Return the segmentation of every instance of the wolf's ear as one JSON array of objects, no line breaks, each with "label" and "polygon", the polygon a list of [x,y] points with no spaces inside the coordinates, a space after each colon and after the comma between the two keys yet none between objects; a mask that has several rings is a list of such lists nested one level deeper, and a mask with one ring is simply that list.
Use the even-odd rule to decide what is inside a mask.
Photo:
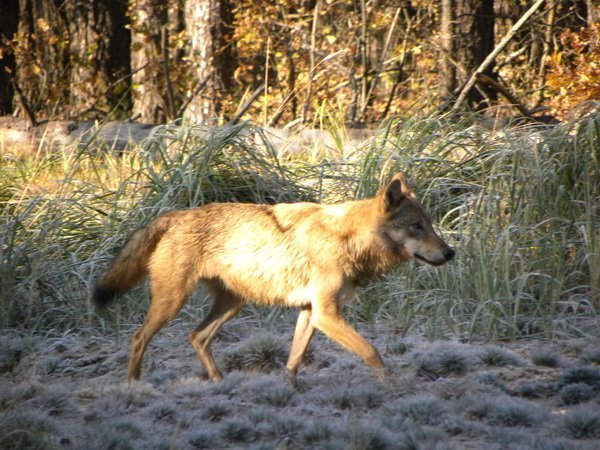
[{"label": "wolf's ear", "polygon": [[406,177],[401,173],[397,173],[392,179],[386,188],[383,193],[383,205],[385,210],[388,211],[399,206],[402,201],[406,198],[414,198],[415,196],[408,184]]}]

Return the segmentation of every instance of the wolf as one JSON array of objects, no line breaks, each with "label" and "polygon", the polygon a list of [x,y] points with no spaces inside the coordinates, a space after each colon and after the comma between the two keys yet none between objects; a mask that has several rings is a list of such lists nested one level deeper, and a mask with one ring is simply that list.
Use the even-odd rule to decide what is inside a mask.
[{"label": "wolf", "polygon": [[403,174],[397,174],[375,197],[329,205],[303,202],[271,205],[235,203],[213,203],[193,209],[171,211],[158,217],[148,226],[135,232],[109,267],[96,281],[92,298],[99,308],[105,307],[116,295],[132,288],[148,274],[151,297],[151,304],[144,322],[133,335],[127,377],[128,382],[139,379],[143,355],[153,336],[178,313],[199,282],[208,289],[214,300],[209,313],[188,337],[211,381],[221,380],[222,376],[211,351],[211,344],[218,330],[247,303],[298,308],[299,314],[286,367],[292,377],[296,374],[316,329],[357,355],[382,379],[388,378],[379,352],[342,317],[342,305],[354,296],[356,290],[400,263],[415,258],[436,266],[450,261],[456,253],[433,229],[431,218],[420,205]]}]

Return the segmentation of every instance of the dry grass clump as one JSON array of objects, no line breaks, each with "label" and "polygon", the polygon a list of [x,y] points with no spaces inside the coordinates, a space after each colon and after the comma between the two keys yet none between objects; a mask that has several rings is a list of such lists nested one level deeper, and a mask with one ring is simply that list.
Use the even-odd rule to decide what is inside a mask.
[{"label": "dry grass clump", "polygon": [[560,355],[555,351],[547,347],[540,347],[531,352],[531,360],[534,364],[538,366],[553,367],[560,367],[562,364]]},{"label": "dry grass clump", "polygon": [[34,449],[39,450],[54,449],[57,441],[56,435],[57,431],[53,423],[43,415],[36,412],[22,412],[10,415],[4,412],[0,416],[0,448],[10,450]]},{"label": "dry grass clump", "polygon": [[515,388],[512,394],[520,396],[524,398],[533,399],[537,399],[550,398],[556,395],[557,390],[557,386],[555,382],[541,381],[537,381],[531,382],[527,381]]},{"label": "dry grass clump", "polygon": [[583,383],[588,385],[596,390],[600,390],[600,369],[592,367],[573,367],[565,370],[561,375],[558,384],[562,386],[577,383]]},{"label": "dry grass clump", "polygon": [[395,436],[391,443],[391,447],[383,447],[387,449],[392,449],[396,448],[413,450],[424,449],[441,450],[445,449],[452,450],[457,449],[458,447],[448,442],[443,433],[435,428],[415,426],[414,424],[407,424],[405,430]]},{"label": "dry grass clump", "polygon": [[43,391],[30,401],[31,404],[35,404],[40,408],[46,411],[49,416],[55,416],[59,417],[69,413],[72,411],[72,393],[67,389],[61,386],[48,386],[43,389]]},{"label": "dry grass clump", "polygon": [[217,383],[207,383],[206,388],[207,393],[212,396],[225,396],[230,398],[236,395],[239,391],[240,386],[244,384],[251,374],[247,372],[235,371],[226,374],[223,380]]},{"label": "dry grass clump", "polygon": [[192,430],[184,435],[182,440],[190,445],[194,449],[206,449],[217,448],[218,437],[213,432],[205,430],[199,429],[201,430]]},{"label": "dry grass clump", "polygon": [[597,407],[597,405],[583,405],[571,409],[565,416],[562,421],[562,429],[566,436],[576,439],[600,439],[600,412]]},{"label": "dry grass clump", "polygon": [[149,406],[149,412],[152,417],[154,422],[162,422],[172,424],[176,423],[178,417],[177,406],[171,402],[159,401]]},{"label": "dry grass clump", "polygon": [[344,441],[348,449],[358,450],[362,449],[381,450],[393,449],[396,444],[396,437],[385,428],[369,421],[359,422],[349,421],[340,432],[340,436]]},{"label": "dry grass clump", "polygon": [[261,394],[257,396],[257,401],[262,402],[277,407],[292,406],[297,403],[296,390],[292,387],[286,384],[279,384],[264,390]]},{"label": "dry grass clump", "polygon": [[411,344],[407,343],[404,339],[394,339],[386,344],[386,352],[395,355],[402,355],[408,352],[411,348]]},{"label": "dry grass clump", "polygon": [[478,356],[483,363],[489,366],[501,367],[506,366],[518,366],[522,365],[522,361],[517,355],[498,346],[486,346]]},{"label": "dry grass clump", "polygon": [[561,401],[566,405],[574,405],[587,402],[595,398],[600,398],[600,369],[593,367],[586,367],[575,367],[567,369],[561,374],[557,382],[558,392]]},{"label": "dry grass clump", "polygon": [[483,372],[478,375],[477,380],[480,384],[487,386],[492,386],[498,389],[503,392],[508,392],[509,390],[507,387],[498,376],[492,373],[487,372]]},{"label": "dry grass clump", "polygon": [[261,332],[253,336],[228,349],[223,358],[225,366],[228,371],[233,370],[254,370],[264,372],[268,372],[280,369],[284,366],[287,359],[289,350],[287,347],[288,343],[284,341],[282,336]]},{"label": "dry grass clump", "polygon": [[418,366],[417,371],[418,376],[432,380],[444,377],[455,376],[464,376],[473,365],[473,356],[466,351],[465,348],[456,344],[444,343],[438,343],[433,345],[425,352],[415,355],[415,360]]},{"label": "dry grass clump", "polygon": [[313,419],[306,424],[304,426],[300,436],[300,441],[302,445],[308,448],[316,448],[314,449],[328,448],[328,445],[334,434],[331,424],[326,421]]},{"label": "dry grass clump", "polygon": [[199,378],[193,377],[189,377],[184,379],[180,379],[174,383],[171,387],[173,394],[184,400],[198,401],[202,401],[202,400],[206,393],[205,391],[205,387]]},{"label": "dry grass clump", "polygon": [[134,450],[142,441],[149,449],[149,441],[155,441],[159,437],[151,437],[147,440],[144,439],[147,434],[146,425],[133,419],[123,418],[111,419],[93,425],[86,429],[86,434],[82,441],[87,449],[94,450],[112,449],[119,450]]},{"label": "dry grass clump", "polygon": [[483,421],[490,425],[512,427],[532,427],[539,424],[547,418],[547,414],[540,408],[529,401],[513,398],[506,395],[493,396],[493,395],[482,394],[482,395],[467,396],[463,401],[465,415],[468,419]]},{"label": "dry grass clump", "polygon": [[7,407],[12,406],[34,399],[42,395],[45,391],[44,385],[34,380],[30,381],[23,381],[17,384],[2,382],[0,385],[0,406]]},{"label": "dry grass clump", "polygon": [[258,436],[255,428],[251,422],[246,418],[238,417],[236,418],[226,419],[221,422],[220,431],[220,435],[223,440],[231,445],[247,444],[255,440]]},{"label": "dry grass clump", "polygon": [[591,386],[585,383],[575,383],[571,384],[567,384],[560,389],[559,394],[561,401],[566,405],[574,405],[591,400],[593,398],[597,395],[595,389]]},{"label": "dry grass clump", "polygon": [[413,422],[422,425],[438,425],[441,421],[445,413],[445,408],[442,401],[437,397],[431,394],[417,394],[402,398],[399,402],[389,405],[386,409],[389,413],[388,419],[396,423],[400,423],[408,419]]},{"label": "dry grass clump", "polygon": [[283,372],[279,374],[271,375],[255,380],[250,380],[240,387],[240,391],[249,398],[251,398],[258,403],[277,407],[294,406],[297,402],[297,392],[295,388],[284,379]]},{"label": "dry grass clump", "polygon": [[121,382],[117,382],[113,385],[96,387],[90,386],[83,388],[79,394],[83,397],[94,400],[93,407],[86,410],[83,417],[87,422],[92,423],[118,415],[124,416],[137,409],[146,407],[152,404],[156,399],[160,398],[160,393],[146,383],[140,382],[130,385]]},{"label": "dry grass clump", "polygon": [[207,421],[214,422],[219,422],[225,417],[231,414],[231,407],[222,399],[217,398],[209,400],[204,406],[203,410],[201,414],[201,418]]},{"label": "dry grass clump", "polygon": [[337,384],[328,388],[325,392],[320,391],[314,391],[310,394],[317,398],[318,402],[325,406],[333,407],[342,410],[367,410],[379,407],[383,402],[385,398],[385,393],[379,385],[374,381],[363,384],[355,384],[351,385],[345,384]]},{"label": "dry grass clump", "polygon": [[16,337],[13,336],[9,337],[4,337],[0,338],[0,374],[8,372],[12,372],[15,367],[19,364],[21,358],[25,356],[26,346],[25,340],[21,337]]},{"label": "dry grass clump", "polygon": [[557,437],[533,436],[526,430],[522,431],[517,428],[509,428],[503,427],[498,430],[494,430],[489,433],[489,441],[494,442],[500,448],[510,450],[574,450],[573,442],[566,439],[562,439]]},{"label": "dry grass clump", "polygon": [[293,415],[263,413],[263,417],[258,420],[253,420],[251,412],[248,416],[253,423],[259,437],[259,446],[269,448],[274,446],[279,447],[293,446],[293,443],[297,441],[305,425],[303,420],[298,418]]},{"label": "dry grass clump", "polygon": [[581,355],[581,359],[584,364],[590,364],[600,365],[600,347],[596,346],[591,347],[587,348],[583,351]]}]

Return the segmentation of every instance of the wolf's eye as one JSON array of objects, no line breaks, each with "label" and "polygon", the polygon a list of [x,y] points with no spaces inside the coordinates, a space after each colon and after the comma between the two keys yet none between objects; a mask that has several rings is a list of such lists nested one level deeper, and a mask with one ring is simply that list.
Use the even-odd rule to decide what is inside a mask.
[{"label": "wolf's eye", "polygon": [[423,231],[424,229],[423,225],[420,223],[415,223],[410,226],[416,231]]}]

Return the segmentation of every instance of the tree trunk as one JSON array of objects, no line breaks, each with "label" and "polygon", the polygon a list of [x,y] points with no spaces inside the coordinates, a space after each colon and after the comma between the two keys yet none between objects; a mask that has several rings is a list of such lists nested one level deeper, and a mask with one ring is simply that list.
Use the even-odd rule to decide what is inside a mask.
[{"label": "tree trunk", "polygon": [[184,113],[184,119],[189,123],[213,123],[222,112],[222,100],[224,92],[231,87],[232,80],[235,67],[235,54],[232,46],[228,45],[232,30],[233,10],[231,2],[227,0],[187,0],[185,4],[185,11],[186,29],[190,44],[189,57],[196,69],[194,74],[195,85],[188,95],[188,104]]},{"label": "tree trunk", "polygon": [[98,0],[91,2],[84,0],[66,0],[63,5],[65,19],[68,27],[69,99],[70,115],[96,117],[103,116],[112,111],[115,104],[121,104],[123,109],[127,109],[129,102],[123,102],[123,96],[126,91],[126,75],[130,73],[129,52],[130,33],[125,26],[127,22],[125,17],[127,0]]},{"label": "tree trunk", "polygon": [[440,95],[443,101],[447,101],[451,99],[455,93],[457,81],[456,76],[456,69],[454,65],[453,58],[454,54],[453,50],[454,10],[455,6],[453,0],[442,0],[441,5],[441,56],[440,79]]},{"label": "tree trunk", "polygon": [[[494,49],[494,0],[456,0],[455,14],[456,20],[456,26],[454,31],[453,46],[455,59],[461,68],[457,72],[458,85],[464,85],[471,75]],[[481,92],[476,89],[470,89],[467,95],[467,104],[474,109],[483,109],[490,106]],[[491,66],[484,71],[484,75],[496,79],[492,65]],[[491,92],[490,97],[494,98],[495,94]]]},{"label": "tree trunk", "polygon": [[131,48],[132,82],[132,95],[133,99],[132,116],[137,120],[148,123],[164,123],[166,116],[166,108],[164,95],[167,83],[164,76],[163,63],[166,56],[163,51],[162,35],[167,32],[166,26],[168,16],[166,2],[159,0],[132,0],[129,9],[131,20],[132,39]]},{"label": "tree trunk", "polygon": [[106,67],[110,83],[110,87],[107,100],[110,107],[118,109],[123,115],[129,115],[131,103],[130,79],[131,69],[131,54],[130,50],[131,36],[131,32],[129,28],[130,22],[127,14],[128,4],[128,0],[110,0],[107,4],[110,21],[110,35],[108,46],[108,57],[106,63]]},{"label": "tree trunk", "polygon": [[15,61],[15,72],[11,78],[17,91],[21,108],[16,110],[22,115],[25,111],[31,120],[32,114],[37,115],[41,113],[46,116],[53,114],[59,114],[66,109],[66,91],[64,79],[64,74],[66,70],[64,42],[66,27],[59,8],[52,2],[48,2],[44,0],[19,0],[18,23],[17,33],[14,37],[13,46]]},{"label": "tree trunk", "polygon": [[66,68],[64,43],[66,32],[66,27],[59,7],[55,3],[42,0],[19,0],[18,27],[13,43],[16,70],[12,77],[22,108],[16,110],[21,114],[29,109],[28,115],[41,113],[46,116],[59,114],[66,109],[66,91],[64,79]]},{"label": "tree trunk", "polygon": [[106,65],[110,32],[106,0],[91,2],[84,0],[68,0],[65,5],[69,31],[70,99],[71,115],[81,115],[97,111],[108,112],[104,101],[109,83]]},{"label": "tree trunk", "polygon": [[11,81],[16,68],[14,54],[8,48],[9,41],[13,39],[18,27],[18,21],[19,5],[18,0],[2,0],[2,6],[3,10],[0,16],[0,115],[7,115],[13,113],[13,102],[14,90]]}]

